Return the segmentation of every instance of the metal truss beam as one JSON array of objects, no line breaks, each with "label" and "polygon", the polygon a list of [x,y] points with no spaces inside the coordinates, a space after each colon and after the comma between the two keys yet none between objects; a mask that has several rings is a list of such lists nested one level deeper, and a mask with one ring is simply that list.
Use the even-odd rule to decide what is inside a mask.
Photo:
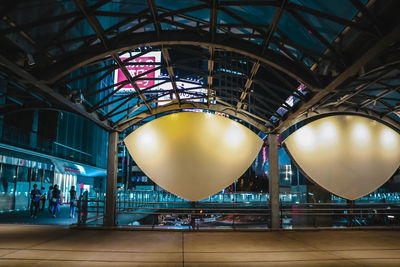
[{"label": "metal truss beam", "polygon": [[285,130],[294,125],[300,122],[308,119],[321,117],[335,115],[340,115],[342,114],[364,116],[384,123],[390,126],[400,132],[400,123],[390,118],[383,115],[372,110],[367,108],[361,109],[360,108],[348,105],[343,105],[339,107],[322,107],[315,110],[304,113],[281,128],[281,132],[285,131]]},{"label": "metal truss beam", "polygon": [[48,77],[52,77],[47,83],[53,83],[59,80],[71,72],[96,60],[102,59],[108,55],[122,51],[132,50],[137,48],[150,46],[154,47],[158,46],[175,45],[191,45],[225,50],[238,53],[251,58],[256,61],[258,60],[262,63],[270,66],[285,73],[294,79],[306,85],[310,88],[321,88],[321,82],[315,78],[314,74],[303,65],[294,62],[286,57],[273,51],[268,50],[264,56],[259,56],[260,46],[251,42],[233,37],[228,39],[225,34],[216,34],[216,42],[213,43],[196,33],[184,30],[164,30],[160,36],[160,41],[158,42],[154,32],[135,33],[130,35],[123,39],[110,39],[110,47],[108,51],[104,51],[104,47],[100,44],[94,45],[83,50],[71,54],[68,58],[48,67],[47,69],[38,70],[37,75],[43,74],[43,78]]},{"label": "metal truss beam", "polygon": [[[77,6],[83,14],[90,25],[96,33],[101,42],[105,49],[105,50],[109,50],[109,41],[101,25],[96,16],[92,15],[90,9],[85,0],[74,0]],[[126,67],[119,57],[118,52],[113,52],[115,53],[111,53],[112,59],[113,58],[133,88],[138,92],[139,96],[148,109],[151,111],[151,106],[147,102],[145,96],[141,92],[139,87],[136,83]]]},{"label": "metal truss beam", "polygon": [[[166,64],[167,71],[170,78],[171,85],[174,91],[175,96],[178,102],[179,104],[180,102],[180,97],[178,91],[178,89],[176,84],[174,71],[172,66],[171,65],[171,60],[168,49],[163,47],[162,46],[161,52]],[[158,17],[158,12],[156,4],[154,0],[147,0],[147,4],[149,8],[153,18],[153,22],[155,30],[156,30],[157,40],[159,40],[162,29],[161,24]]]},{"label": "metal truss beam", "polygon": [[111,122],[107,120],[102,120],[102,119],[97,112],[89,113],[86,109],[82,104],[75,104],[65,97],[57,92],[52,88],[43,82],[38,80],[28,72],[22,69],[6,58],[0,55],[0,65],[9,70],[21,78],[21,80],[37,88],[51,97],[56,101],[60,103],[64,106],[78,114],[90,120],[98,125],[104,129],[111,130]]},{"label": "metal truss beam", "polygon": [[197,109],[212,110],[218,112],[225,113],[231,116],[235,117],[244,121],[255,127],[261,131],[266,133],[270,130],[264,125],[266,121],[260,122],[254,118],[255,115],[249,113],[242,110],[237,110],[236,107],[218,104],[210,104],[198,102],[186,102],[182,101],[181,104],[174,103],[167,105],[154,108],[152,113],[148,112],[148,111],[140,113],[116,125],[115,130],[119,131],[123,131],[127,128],[145,119],[155,115],[167,112],[180,110],[185,109]]},{"label": "metal truss beam", "polygon": [[400,25],[397,25],[394,29],[376,43],[361,56],[356,60],[344,71],[340,74],[332,81],[322,90],[315,94],[311,99],[306,102],[301,104],[294,112],[289,112],[285,120],[280,122],[274,129],[275,132],[282,132],[282,129],[284,129],[291,125],[293,121],[304,113],[310,110],[316,105],[324,98],[333,92],[344,82],[351,77],[357,74],[360,68],[378,56],[389,46],[394,43],[400,41]]},{"label": "metal truss beam", "polygon": [[344,57],[342,53],[332,45],[332,43],[326,39],[323,35],[304,18],[298,13],[295,11],[291,11],[290,14],[301,24],[315,36],[326,48],[330,50],[339,58],[341,63],[345,65]]},{"label": "metal truss beam", "polygon": [[375,96],[367,96],[371,98],[370,99],[363,102],[358,106],[361,108],[363,108],[367,106],[371,103],[380,99],[393,92],[394,91],[398,91],[400,90],[400,86],[396,86],[389,89],[387,89],[383,91]]},{"label": "metal truss beam", "polygon": [[[285,7],[285,11],[301,11],[305,13],[311,14],[311,15],[329,20],[339,24],[352,27],[361,31],[371,32],[372,33],[370,29],[351,20],[344,19],[344,18],[325,12],[305,6],[294,3],[288,3]],[[272,1],[266,0],[268,1],[224,1],[219,4],[223,7],[236,6],[274,6],[278,7],[281,5],[281,1]]]},{"label": "metal truss beam", "polygon": [[[210,3],[210,17],[209,30],[210,40],[212,43],[215,42],[215,36],[217,32],[218,16],[218,0],[212,0]],[[214,60],[215,48],[211,47],[207,50],[209,51],[208,70],[207,82],[208,86],[207,93],[207,103],[209,106],[210,102],[212,93],[213,80]]]},{"label": "metal truss beam", "polygon": [[[272,37],[277,29],[278,25],[283,13],[287,0],[283,0],[280,7],[277,7],[275,11],[274,15],[270,24],[270,28],[267,35],[263,41],[260,55],[263,56],[269,45],[271,41]],[[245,84],[245,86],[244,90],[240,96],[239,102],[237,104],[237,108],[241,108],[244,100],[245,100],[249,90],[250,90],[254,78],[257,73],[260,66],[260,64],[258,60],[257,62],[253,64],[250,74],[250,75]]]},{"label": "metal truss beam", "polygon": [[167,71],[170,78],[170,81],[177,101],[180,103],[180,97],[178,92],[178,88],[176,84],[175,76],[173,68],[171,64],[171,59],[167,48],[162,48],[161,51],[166,64],[167,64]]},{"label": "metal truss beam", "polygon": [[353,88],[351,93],[347,94],[339,99],[335,104],[336,107],[342,104],[353,97],[361,93],[365,90],[370,86],[375,84],[386,77],[392,70],[388,69],[390,70],[387,70],[381,74],[376,78],[360,85],[355,88]]}]

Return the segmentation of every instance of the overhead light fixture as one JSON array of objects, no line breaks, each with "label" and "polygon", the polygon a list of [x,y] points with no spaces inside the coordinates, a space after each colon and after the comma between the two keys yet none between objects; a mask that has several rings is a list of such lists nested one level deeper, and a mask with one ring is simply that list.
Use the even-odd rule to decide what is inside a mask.
[{"label": "overhead light fixture", "polygon": [[293,161],[309,179],[334,194],[347,199],[354,200],[366,195],[380,187],[393,175],[400,165],[400,134],[391,128],[375,120],[360,116],[350,115],[337,115],[321,118],[303,126],[286,138],[284,145]]},{"label": "overhead light fixture", "polygon": [[33,54],[27,53],[26,56],[27,60],[27,64],[30,66],[32,66],[36,64],[36,63],[32,55]]},{"label": "overhead light fixture", "polygon": [[197,201],[217,193],[237,180],[249,167],[256,157],[262,146],[263,140],[246,127],[230,119],[209,113],[199,112],[180,112],[158,118],[140,127],[127,136],[124,141],[130,154],[141,170],[151,179],[161,187],[170,192],[191,201]]},{"label": "overhead light fixture", "polygon": [[84,97],[81,91],[79,90],[72,90],[71,93],[71,101],[77,104],[81,104],[84,100]]}]

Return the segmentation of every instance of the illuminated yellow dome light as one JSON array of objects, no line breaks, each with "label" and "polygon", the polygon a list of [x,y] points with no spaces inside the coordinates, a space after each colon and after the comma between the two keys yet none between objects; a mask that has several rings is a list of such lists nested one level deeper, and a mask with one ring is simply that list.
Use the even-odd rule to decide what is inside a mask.
[{"label": "illuminated yellow dome light", "polygon": [[191,201],[197,201],[212,195],[230,185],[244,173],[255,159],[263,144],[263,140],[250,130],[242,125],[230,119],[209,113],[195,112],[183,112],[168,115],[154,120],[140,127],[126,137],[124,141],[130,154],[141,170],[158,185],[172,193]]},{"label": "illuminated yellow dome light", "polygon": [[284,142],[285,146],[291,157],[304,174],[317,184],[334,194],[350,200],[355,200],[375,190],[385,183],[394,173],[400,165],[400,134],[389,127],[374,120],[365,117],[352,115],[336,115],[322,118],[308,124],[291,134]]}]

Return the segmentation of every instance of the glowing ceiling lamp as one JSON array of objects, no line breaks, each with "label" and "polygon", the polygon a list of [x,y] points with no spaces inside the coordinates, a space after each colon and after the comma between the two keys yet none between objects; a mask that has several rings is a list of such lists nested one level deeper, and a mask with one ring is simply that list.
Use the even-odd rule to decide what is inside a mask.
[{"label": "glowing ceiling lamp", "polygon": [[231,119],[209,113],[195,112],[183,112],[168,115],[152,121],[132,132],[124,141],[130,154],[143,172],[161,187],[179,196],[192,201],[197,201],[212,195],[228,186],[242,175],[248,168],[254,160],[262,146],[263,140],[247,128]]},{"label": "glowing ceiling lamp", "polygon": [[351,115],[337,115],[319,119],[304,126],[289,136],[284,142],[285,146],[291,157],[304,174],[317,184],[334,194],[347,199],[353,200],[361,197],[377,189],[391,177],[400,165],[400,134],[382,123],[364,117]]}]

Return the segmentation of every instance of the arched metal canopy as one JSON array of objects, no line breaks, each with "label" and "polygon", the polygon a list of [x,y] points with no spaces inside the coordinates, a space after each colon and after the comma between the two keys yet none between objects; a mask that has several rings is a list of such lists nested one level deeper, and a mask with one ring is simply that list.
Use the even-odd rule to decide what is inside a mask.
[{"label": "arched metal canopy", "polygon": [[[34,0],[30,1],[3,1],[0,10],[2,15],[0,65],[0,76],[15,85],[15,90],[6,93],[14,101],[2,110],[24,110],[37,107],[44,108],[64,109],[78,113],[108,130],[121,130],[136,121],[150,118],[159,113],[193,107],[223,112],[235,116],[265,132],[281,132],[307,114],[345,109],[367,114],[390,122],[392,126],[399,128],[400,116],[400,54],[399,50],[400,30],[398,17],[394,10],[400,9],[398,1],[351,0],[342,2],[330,1],[311,1],[304,3],[297,1],[226,1],[222,0],[192,1],[135,0],[123,2],[107,0],[92,2],[85,0],[63,1],[50,0],[46,2]],[[153,87],[141,88],[137,84],[148,79],[144,73],[132,77],[127,68],[133,62],[119,58],[123,53],[136,51],[130,59],[144,55],[151,51],[161,51],[162,59],[148,73],[159,71],[164,75],[154,79]],[[179,82],[190,82],[203,89],[204,94],[178,87]],[[115,84],[112,75],[119,68],[127,78],[124,82]],[[121,87],[131,84],[132,92],[124,95],[117,94]],[[173,103],[159,107],[160,100],[169,96]],[[171,83],[170,90],[158,90],[157,85]],[[181,99],[182,94],[190,95],[189,99]]]}]

